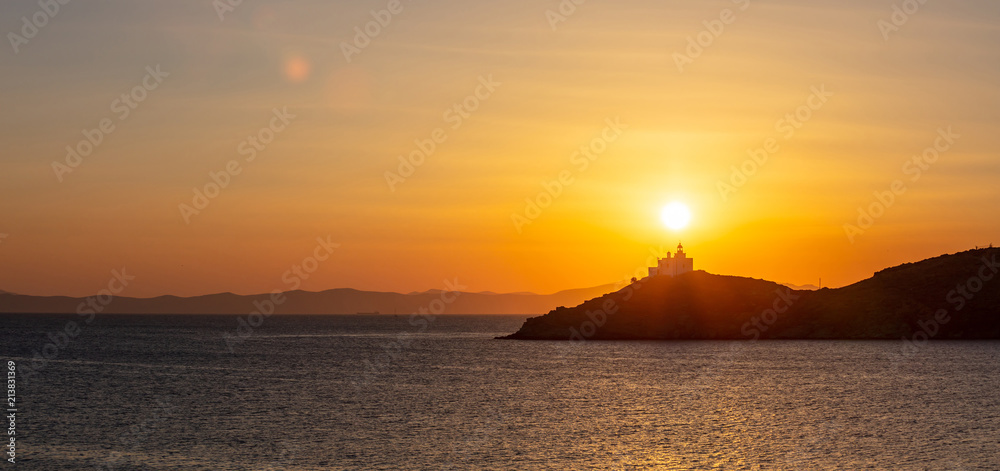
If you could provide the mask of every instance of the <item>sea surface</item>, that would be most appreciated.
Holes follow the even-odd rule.
[[[562,342],[493,340],[516,330],[526,316],[438,316],[433,319],[389,316],[97,316],[89,325],[80,316],[0,315],[0,361],[17,363],[17,464],[2,469],[299,470],[340,469],[790,469],[1000,470],[1000,342],[933,342],[905,348],[902,341],[802,341]]]

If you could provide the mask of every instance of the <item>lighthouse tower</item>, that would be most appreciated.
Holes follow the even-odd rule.
[[[665,258],[658,258],[656,267],[649,267],[649,276],[663,275],[674,276],[693,271],[693,258],[689,258],[684,251],[683,246],[680,242],[677,247],[676,253],[672,256],[670,252],[667,253]]]

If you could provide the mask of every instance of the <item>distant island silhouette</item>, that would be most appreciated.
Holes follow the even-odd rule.
[[[579,303],[612,290],[615,285],[607,284],[595,287],[565,290],[550,294],[477,292],[457,291],[447,293],[448,304],[441,301],[443,290],[432,290],[406,293],[367,291],[348,288],[339,288],[315,292],[298,290],[281,293],[283,301],[274,307],[274,314],[349,314],[390,316],[394,313],[409,315],[422,309],[444,314],[515,314],[536,315],[544,313],[554,306]],[[168,295],[148,298],[116,297],[98,314],[246,314],[257,309],[256,304],[268,304],[272,298],[272,294],[240,295],[229,292],[202,296],[182,297]],[[0,292],[0,313],[77,313],[82,303],[85,310],[93,309],[87,305],[87,298],[59,296],[34,296]]]
[[[559,307],[542,316],[529,318],[517,332],[498,338],[528,340],[656,340],[679,339],[885,339],[921,341],[928,339],[1000,339],[1000,277],[997,273],[999,249],[990,247],[946,255],[884,269],[865,280],[836,289],[798,290],[766,280],[691,271],[674,276],[652,274],[619,290],[587,301],[575,307]]]

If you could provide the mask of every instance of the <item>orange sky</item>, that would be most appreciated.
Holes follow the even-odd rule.
[[[292,2],[248,1],[220,16],[210,2],[120,2],[65,4],[33,37],[0,53],[2,114],[0,165],[0,289],[25,294],[88,295],[106,286],[111,270],[125,268],[137,278],[124,295],[253,293],[290,288],[281,276],[313,253],[319,236],[340,244],[301,285],[310,291],[338,287],[405,292],[435,288],[454,278],[471,290],[551,292],[618,281],[644,267],[653,248],[671,249],[682,239],[697,269],[802,284],[845,285],[887,266],[1000,241],[1000,161],[997,157],[1000,92],[1000,4],[985,1],[927,2],[893,30],[893,1],[779,1],[585,2],[553,24],[560,2]],[[852,243],[843,226],[858,223],[858,208],[869,206],[897,180],[904,190]],[[181,209],[233,160],[240,172],[195,216]],[[115,126],[71,172],[59,172],[70,147],[103,122]],[[529,224],[518,226],[511,219],[561,175],[572,180]],[[692,208],[692,225],[681,231],[667,230],[658,218],[660,207],[677,199]],[[0,30],[21,34],[22,20],[38,11],[37,3],[0,5]],[[398,10],[367,44],[344,57],[357,32],[391,5]],[[769,138],[777,149],[739,187],[730,177]],[[399,172],[399,160],[436,137],[435,149],[401,182],[385,172]],[[144,97],[133,108],[120,100],[123,93]],[[928,161],[906,163],[937,144]],[[687,38],[711,42],[698,54]],[[248,135],[273,141],[255,148]],[[582,145],[602,151],[574,155]],[[936,138],[951,126],[949,143]],[[820,88],[833,95],[809,99]]]

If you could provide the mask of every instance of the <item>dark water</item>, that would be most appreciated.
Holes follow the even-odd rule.
[[[423,326],[404,317],[312,316],[272,317],[237,336],[237,316],[103,316],[86,326],[66,345],[44,347],[74,316],[0,316],[0,358],[18,363],[17,469],[649,469],[1000,469],[1000,342],[932,342],[903,356],[900,342],[776,341],[764,342],[594,342],[580,343],[497,341],[491,337],[516,331],[524,316],[440,316]],[[43,364],[31,361],[35,351],[53,356]]]

